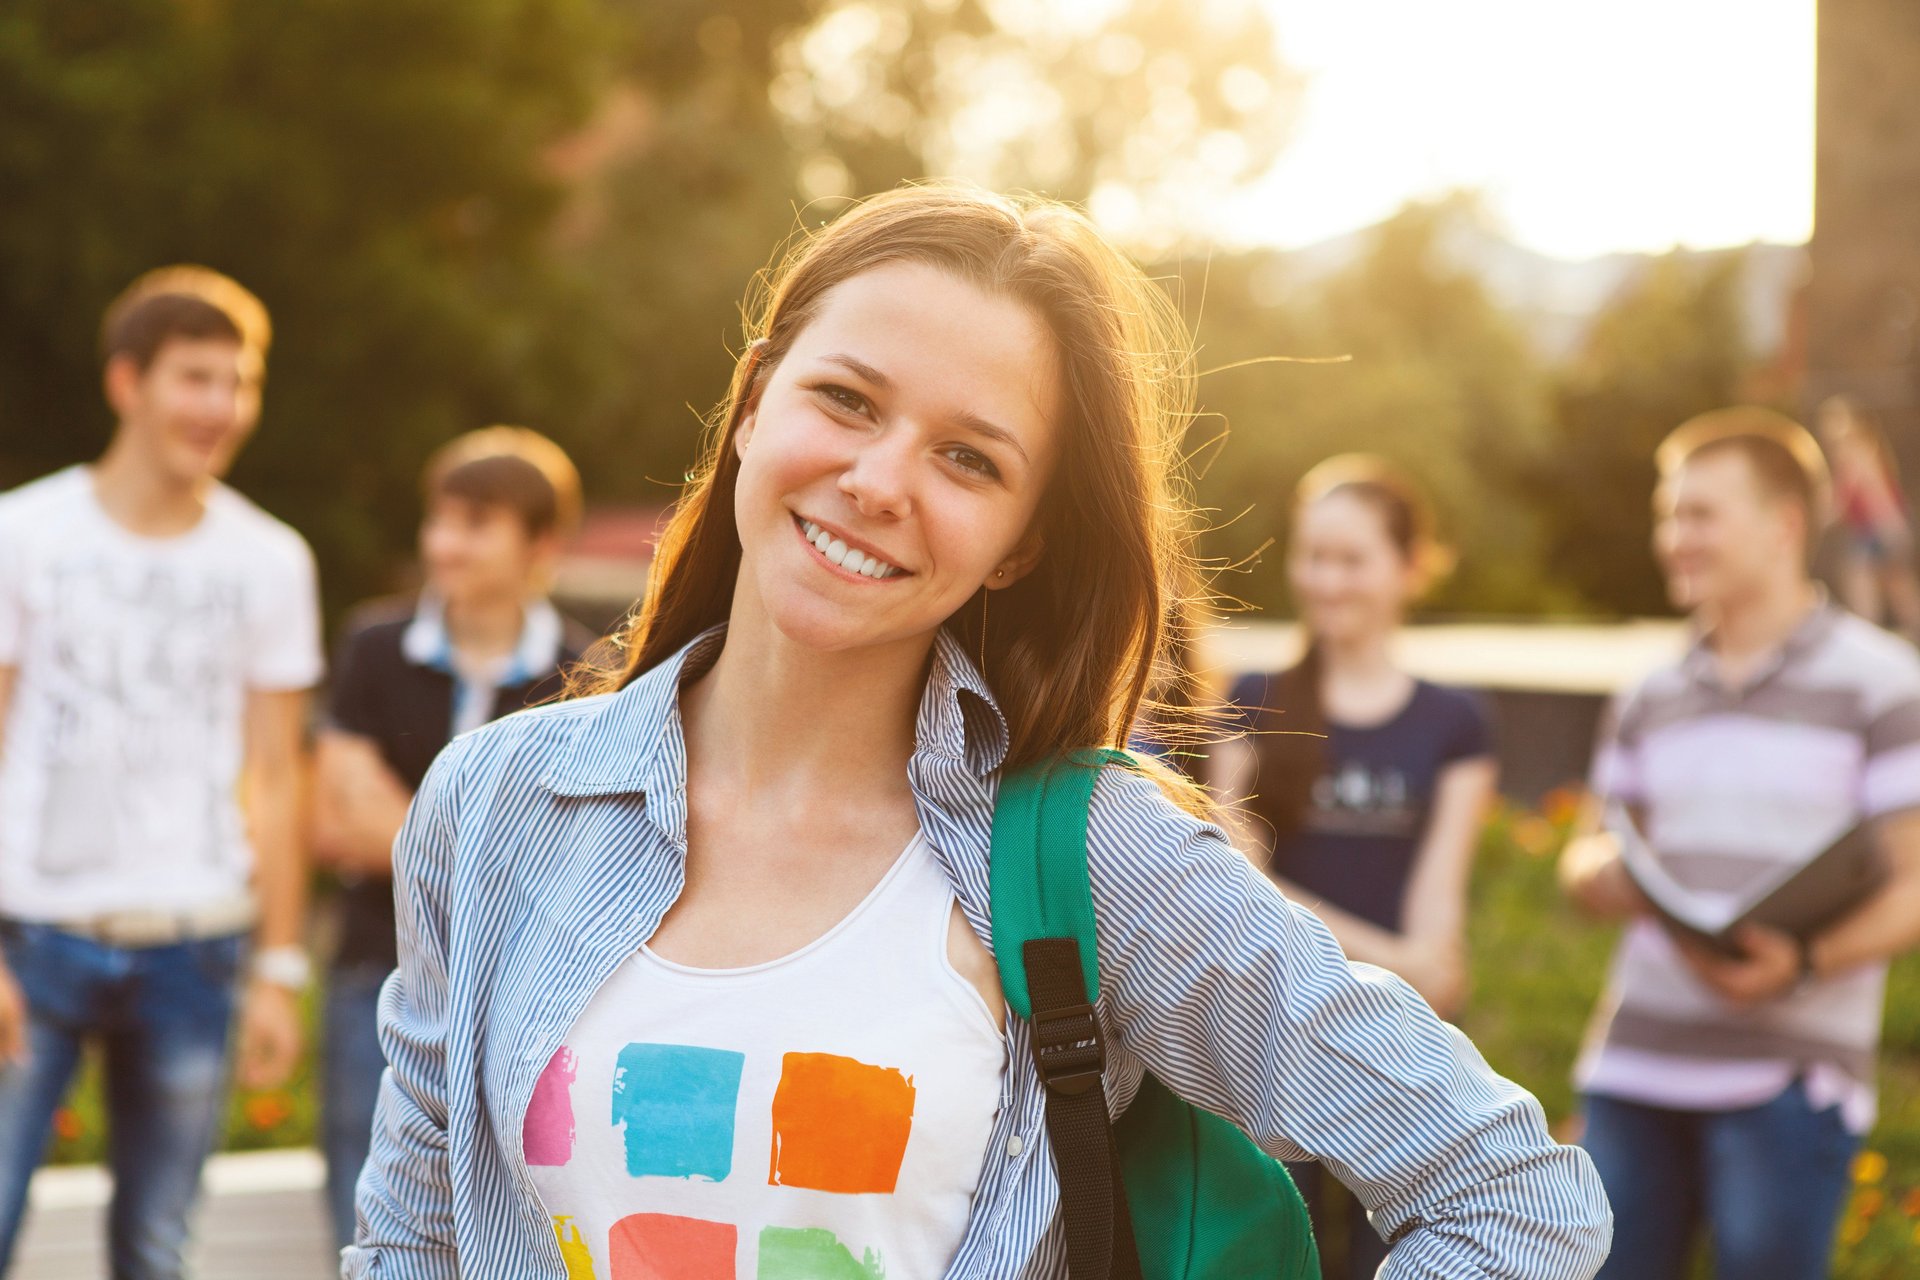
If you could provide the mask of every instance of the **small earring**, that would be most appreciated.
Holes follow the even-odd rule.
[[[979,641],[978,668],[982,679],[985,680],[986,664],[986,632],[990,592],[983,586]]]

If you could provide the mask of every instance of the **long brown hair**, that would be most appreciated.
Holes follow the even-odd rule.
[[[1191,342],[1169,298],[1079,213],[1055,201],[997,196],[957,184],[908,186],[867,200],[795,244],[747,300],[747,350],[736,364],[728,395],[710,417],[701,459],[662,534],[645,597],[598,666],[575,686],[588,693],[620,688],[728,616],[741,557],[732,509],[739,466],[732,439],[742,416],[834,286],[886,263],[928,264],[1032,309],[1056,339],[1065,403],[1060,461],[1038,511],[1045,551],[1033,572],[995,595],[983,638],[983,592],[948,621],[969,654],[980,654],[1010,731],[1009,768],[1073,749],[1124,744],[1150,690],[1167,686],[1167,618],[1181,616],[1179,584],[1199,582],[1192,543],[1192,506],[1178,462],[1195,395]],[[1161,778],[1185,804],[1202,807],[1198,791]]]
[[[1323,653],[1319,640],[1309,633],[1302,658],[1275,681],[1270,700],[1279,732],[1262,733],[1255,741],[1264,785],[1257,810],[1280,840],[1296,833],[1302,825],[1314,785],[1325,769],[1325,746],[1328,723],[1322,699]],[[1431,506],[1417,485],[1403,471],[1376,455],[1353,453],[1327,459],[1310,470],[1299,483],[1293,499],[1296,512],[1334,495],[1353,497],[1376,513],[1388,538],[1404,562],[1424,570],[1429,582],[1451,567],[1451,554],[1438,542]]]

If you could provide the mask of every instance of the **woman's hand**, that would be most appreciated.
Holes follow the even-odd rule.
[[[28,1008],[24,994],[17,981],[5,964],[0,962],[0,1066],[25,1065],[29,1059],[28,1024]]]

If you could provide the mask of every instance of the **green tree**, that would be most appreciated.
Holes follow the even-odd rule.
[[[1179,285],[1202,345],[1202,383],[1203,415],[1191,435],[1204,474],[1200,490],[1218,526],[1207,542],[1218,563],[1241,568],[1220,578],[1221,590],[1272,612],[1287,608],[1284,560],[1292,488],[1307,469],[1331,454],[1358,450],[1383,454],[1416,476],[1435,502],[1443,536],[1460,554],[1458,571],[1432,596],[1432,606],[1455,611],[1533,612],[1563,603],[1544,573],[1539,518],[1520,497],[1521,466],[1542,447],[1547,417],[1545,373],[1520,332],[1468,268],[1453,261],[1447,246],[1451,231],[1481,216],[1469,199],[1410,205],[1369,234],[1355,260],[1325,279],[1302,278],[1302,265],[1278,254],[1184,266]],[[1344,363],[1311,363],[1345,355]]]
[[[592,363],[593,327],[569,305],[583,290],[547,253],[545,235],[563,192],[542,163],[543,150],[585,116],[597,91],[603,17],[589,0],[289,0],[267,6],[211,0],[19,0],[0,12],[0,202],[0,476],[10,482],[97,451],[106,436],[92,339],[103,304],[142,269],[186,259],[225,269],[260,294],[275,314],[277,336],[262,432],[241,460],[237,482],[314,539],[337,602],[379,584],[395,548],[410,542],[415,469],[427,449],[460,429],[503,418],[543,423],[566,414]]]
[[[1269,30],[1251,0],[1221,0],[1194,14],[1165,0],[1119,4],[1088,25],[1035,21],[1037,11],[967,0],[923,6],[888,0],[413,0],[17,0],[0,14],[0,372],[0,485],[97,453],[106,436],[92,336],[104,303],[138,272],[167,261],[197,260],[230,272],[266,299],[278,327],[262,433],[241,459],[235,482],[314,541],[331,607],[383,586],[411,549],[417,468],[434,444],[486,421],[518,421],[551,433],[578,457],[593,500],[668,499],[692,454],[699,416],[724,389],[745,287],[776,243],[846,206],[820,197],[884,189],[902,179],[949,172],[1074,195],[1191,188],[1203,171],[1225,182],[1269,158],[1286,101]],[[982,150],[955,149],[979,120],[998,116],[1013,72],[1059,107],[1043,129]],[[873,25],[905,31],[899,48],[853,38]],[[875,72],[848,95],[833,75],[860,66]],[[811,81],[808,68],[838,47],[843,57]]]
[[[1750,361],[1739,312],[1740,255],[1726,254],[1703,259],[1674,253],[1654,261],[1596,319],[1579,356],[1557,374],[1552,449],[1531,468],[1529,491],[1547,532],[1547,553],[1555,578],[1578,592],[1589,607],[1621,615],[1659,614],[1668,610],[1664,587],[1650,552],[1655,447],[1673,428],[1695,414],[1737,402]]]

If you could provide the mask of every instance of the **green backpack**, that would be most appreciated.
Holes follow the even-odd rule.
[[[1071,1280],[1199,1280],[1218,1277],[1317,1280],[1321,1272],[1307,1210],[1286,1169],[1225,1119],[1182,1101],[1149,1073],[1121,1119],[1110,1123],[1102,1079],[1106,1048],[1092,1006],[1099,990],[1096,932],[1086,853],[1089,807],[1100,764],[1131,762],[1122,751],[1083,752],[1003,775],[993,824],[990,873],[994,948],[1008,1005],[1032,1024],[1033,1051],[1045,1089],[1047,1125],[1058,1171]]]

